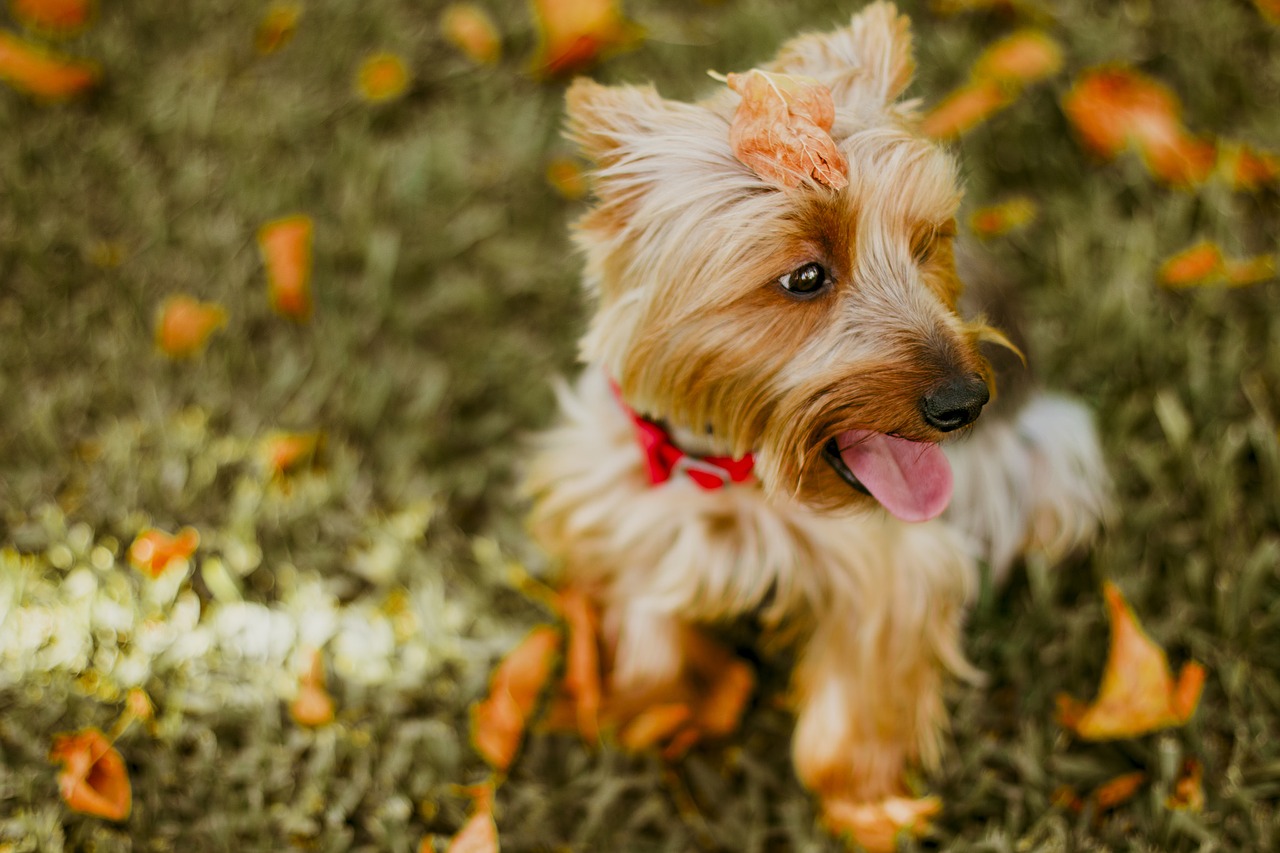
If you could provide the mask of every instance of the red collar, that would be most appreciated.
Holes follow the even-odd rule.
[[[658,423],[640,415],[626,404],[617,385],[610,381],[618,403],[633,422],[638,443],[645,455],[650,482],[654,485],[665,483],[677,472],[682,471],[705,491],[718,489],[729,483],[742,483],[751,479],[754,463],[753,456],[748,454],[739,459],[726,456],[697,456],[686,453],[675,444],[667,430]]]

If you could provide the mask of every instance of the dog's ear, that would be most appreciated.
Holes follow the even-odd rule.
[[[849,26],[832,32],[807,34],[795,38],[785,44],[769,68],[775,71],[812,77],[829,87],[836,104],[857,114],[879,113],[896,100],[910,83],[914,70],[910,24],[909,19],[888,2],[875,2],[854,16]]]
[[[606,167],[616,162],[622,152],[636,147],[660,131],[673,106],[659,96],[652,86],[604,86],[586,78],[579,78],[573,81],[566,94],[567,137],[579,147],[584,156],[600,167]]]

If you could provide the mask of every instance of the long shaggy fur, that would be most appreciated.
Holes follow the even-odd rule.
[[[793,751],[799,777],[824,797],[872,799],[898,792],[905,763],[937,763],[946,717],[940,691],[945,676],[974,677],[961,652],[960,625],[982,559],[1003,570],[1029,548],[1056,556],[1089,540],[1105,507],[1105,474],[1088,415],[1077,403],[1042,395],[988,429],[981,423],[950,451],[958,485],[949,515],[916,525],[897,520],[842,480],[821,457],[825,443],[849,430],[867,430],[930,443],[948,438],[921,415],[921,398],[951,377],[992,375],[979,347],[982,325],[957,313],[961,287],[952,246],[960,194],[954,161],[916,131],[913,105],[899,100],[913,69],[908,24],[890,5],[877,2],[836,33],[801,36],[784,46],[771,68],[813,77],[830,87],[837,106],[833,138],[849,161],[849,186],[839,193],[811,183],[789,191],[768,186],[732,155],[728,134],[736,96],[725,91],[697,104],[670,103],[649,87],[605,87],[578,80],[568,94],[569,135],[595,163],[595,204],[576,229],[594,312],[580,350],[588,366],[574,388],[560,388],[561,423],[543,435],[527,476],[537,539],[563,562],[565,581],[588,591],[600,606],[613,665],[611,690],[623,693],[673,682],[684,667],[689,626],[750,616],[799,651],[793,691],[798,716]],[[630,420],[610,386],[611,379],[631,408],[666,424],[689,453],[755,456],[758,483],[706,491],[683,476],[652,486]],[[778,278],[811,261],[823,264],[834,283],[816,299],[796,300],[779,286]]]

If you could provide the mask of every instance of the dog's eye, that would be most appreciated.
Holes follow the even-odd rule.
[[[780,277],[778,281],[784,289],[793,294],[803,296],[813,295],[826,285],[829,280],[829,274],[823,266],[815,262],[810,262]]]

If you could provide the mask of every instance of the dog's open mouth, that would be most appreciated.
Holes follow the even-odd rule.
[[[826,441],[821,454],[841,479],[854,488],[875,498],[890,513],[903,521],[918,522],[935,518],[944,511],[951,497],[953,484],[951,468],[942,450],[934,443],[912,441],[896,436],[865,430],[850,430]]]

